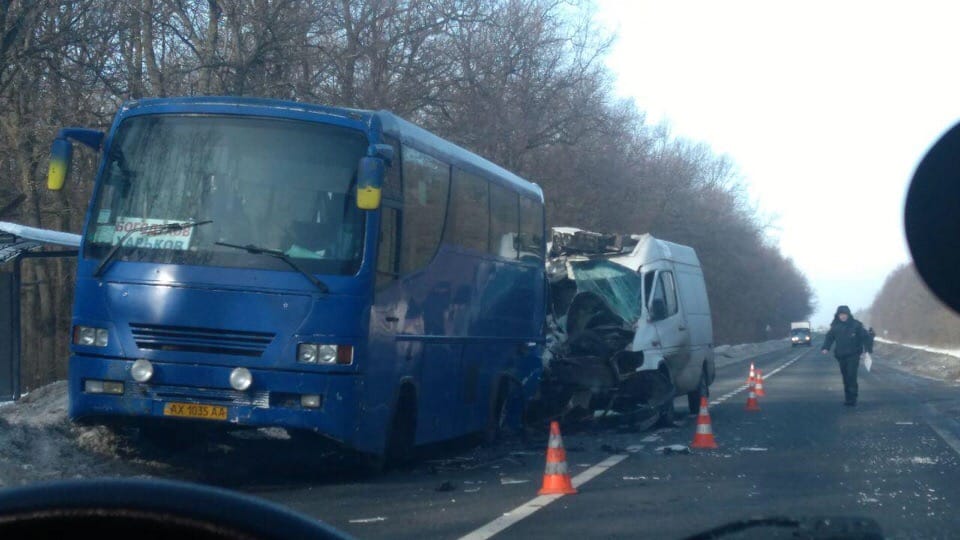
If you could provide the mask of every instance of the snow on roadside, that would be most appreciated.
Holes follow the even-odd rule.
[[[884,365],[916,375],[940,380],[953,381],[960,381],[960,357],[924,348],[899,344],[877,338],[874,347],[874,358]]]
[[[67,385],[65,381],[59,381],[37,389],[14,404],[0,407],[0,487],[29,484],[36,481],[100,476],[135,475],[143,472],[119,460],[117,438],[107,429],[99,426],[89,427],[73,425],[67,417]]]
[[[914,349],[923,350],[923,351],[952,356],[960,358],[960,349],[947,349],[931,347],[932,346],[903,343],[901,343],[877,337],[875,341],[893,345],[898,345]]]

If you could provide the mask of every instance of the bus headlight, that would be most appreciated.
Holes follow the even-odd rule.
[[[131,374],[134,380],[141,383],[144,383],[150,380],[154,372],[151,362],[145,359],[138,359],[131,365]]]
[[[349,345],[339,345],[302,343],[298,345],[297,354],[297,360],[299,363],[312,364],[333,364],[348,365],[352,363],[353,359],[353,347]]]
[[[83,326],[74,326],[73,339],[73,343],[77,345],[101,347],[106,347],[109,340],[109,334],[107,329]]]
[[[230,374],[229,379],[230,384],[235,390],[242,391],[246,390],[252,385],[252,374],[247,368],[239,367],[233,370]]]

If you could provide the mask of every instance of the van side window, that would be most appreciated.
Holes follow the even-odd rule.
[[[655,274],[654,270],[643,274],[644,299],[646,300],[646,305],[648,308],[651,304],[651,296],[654,280]]]
[[[666,303],[668,317],[678,313],[678,305],[675,282],[672,272],[661,272],[660,277],[663,293]]]
[[[482,253],[488,253],[489,210],[489,199],[488,182],[481,177],[453,168],[453,183],[450,201],[450,213],[444,237],[446,242]]]
[[[400,256],[400,273],[409,273],[425,267],[433,258],[438,248],[445,220],[450,178],[450,166],[426,154],[404,145],[402,149],[403,193],[403,205]]]
[[[664,286],[662,277],[656,280],[656,286],[652,286],[654,285],[655,272],[651,271],[645,275],[645,285],[647,289],[648,307],[652,306],[654,301],[658,300],[662,302],[666,305],[667,300],[664,291]],[[652,297],[650,287],[652,287]]]

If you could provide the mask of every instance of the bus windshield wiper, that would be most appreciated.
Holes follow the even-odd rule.
[[[145,235],[152,236],[190,228],[214,222],[211,220],[202,220],[200,221],[174,222],[162,225],[149,225],[138,228],[134,228],[126,232],[107,254],[95,270],[93,274],[94,277],[100,277],[119,250],[130,236],[136,232],[140,232]]]
[[[290,257],[285,253],[281,251],[259,247],[251,244],[245,245],[240,245],[217,241],[216,245],[242,250],[252,254],[260,254],[270,256],[279,259],[308,279],[312,283],[323,293],[328,293],[330,288],[324,283],[311,273],[298,264]]]

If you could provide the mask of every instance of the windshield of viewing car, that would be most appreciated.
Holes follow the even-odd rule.
[[[255,117],[200,115],[150,115],[127,118],[119,127],[109,151],[107,164],[87,232],[86,256],[99,259],[126,236],[118,254],[128,260],[166,263],[290,270],[289,266],[271,257],[257,256],[216,244],[224,242],[280,251],[301,262],[304,268],[320,274],[355,274],[362,256],[363,215],[355,206],[353,191],[358,162],[367,144],[362,132],[318,123]],[[150,230],[165,224],[209,220],[211,224],[156,234]]]

